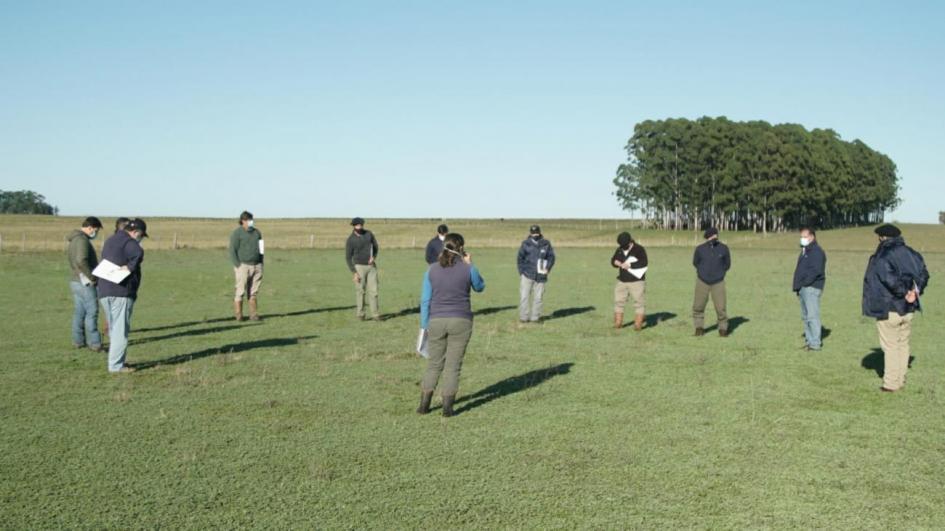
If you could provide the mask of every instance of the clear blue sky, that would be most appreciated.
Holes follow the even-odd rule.
[[[232,216],[247,208],[260,217],[328,216],[403,217],[614,217],[623,215],[612,195],[611,181],[635,122],[647,119],[724,115],[735,120],[760,119],[836,129],[846,140],[857,138],[889,156],[900,166],[904,204],[892,217],[901,221],[934,222],[945,207],[945,90],[945,2],[783,1],[618,2],[486,1],[374,2],[48,1],[0,0],[0,189],[35,189],[68,214]]]

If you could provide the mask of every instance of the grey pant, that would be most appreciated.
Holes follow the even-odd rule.
[[[117,372],[125,366],[126,354],[131,326],[131,319],[135,300],[127,297],[102,297],[100,301],[109,326],[109,341],[108,366],[109,372]]]
[[[429,356],[426,371],[421,384],[421,390],[431,392],[435,389],[441,374],[443,374],[443,381],[440,387],[442,396],[455,396],[458,390],[460,373],[466,349],[472,333],[473,327],[472,320],[464,318],[434,318],[429,321],[428,330],[428,348]]]
[[[546,282],[540,282],[530,279],[521,274],[520,289],[520,294],[519,317],[520,321],[530,321],[537,322],[541,316],[543,298]],[[528,303],[531,297],[531,305]]]
[[[356,271],[360,277],[360,281],[356,286],[356,295],[357,317],[365,317],[364,303],[366,297],[371,312],[371,316],[375,318],[379,317],[378,288],[378,272],[376,266],[372,265],[355,265]]]
[[[801,310],[801,317],[804,324],[804,331],[806,343],[811,349],[820,350],[822,343],[821,337],[822,327],[820,316],[820,305],[822,290],[814,287],[802,287],[798,293]]]
[[[710,285],[697,278],[696,283],[693,306],[693,319],[695,328],[704,328],[705,309],[711,296],[718,320],[718,327],[719,331],[728,331],[728,320],[726,310],[726,297],[725,284],[724,280],[714,284]]]

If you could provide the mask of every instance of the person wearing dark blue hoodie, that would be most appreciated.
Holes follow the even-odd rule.
[[[721,337],[728,337],[728,321],[726,305],[726,289],[724,280],[727,272],[731,266],[731,257],[728,247],[719,241],[719,232],[715,227],[711,227],[704,232],[705,242],[695,248],[693,260],[693,265],[696,269],[697,275],[693,306],[693,319],[696,336],[703,336],[705,311],[710,296],[718,318],[718,332]]]
[[[445,237],[449,232],[447,225],[442,224],[437,227],[437,234],[428,243],[425,250],[425,259],[428,265],[431,265],[437,262],[444,246]]]
[[[117,232],[105,242],[102,252],[102,260],[106,260],[128,272],[127,276],[118,283],[102,278],[98,279],[98,297],[108,323],[110,341],[108,359],[108,371],[113,374],[118,373],[134,372],[134,368],[125,365],[132,312],[141,282],[141,267],[144,257],[144,252],[140,244],[143,238],[148,237],[146,224],[144,220],[136,218],[130,220],[124,229]]]
[[[801,310],[801,318],[804,323],[805,345],[804,349],[810,351],[820,351],[822,343],[822,327],[820,315],[820,303],[825,284],[826,254],[816,241],[816,234],[813,229],[806,227],[800,230],[800,238],[801,252],[798,258],[793,278],[792,288],[799,298]]]
[[[535,323],[540,320],[544,293],[548,277],[555,264],[555,254],[551,242],[544,238],[538,225],[531,225],[529,237],[523,241],[517,255],[517,263],[520,276],[520,294],[519,319],[521,323]]]
[[[899,228],[886,223],[874,230],[880,240],[876,252],[870,257],[864,278],[862,311],[865,316],[875,318],[884,357],[883,392],[896,392],[904,386],[910,355],[911,322],[914,312],[921,309],[920,297],[929,283],[929,274],[922,256],[905,244]]]

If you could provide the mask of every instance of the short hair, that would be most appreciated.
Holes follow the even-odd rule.
[[[132,221],[126,217],[120,217],[116,219],[115,226],[115,231],[116,233],[124,230],[129,222]]]
[[[812,236],[816,236],[816,230],[811,227],[807,226],[803,226],[800,228],[800,232],[804,232],[805,231],[809,232]]]
[[[449,230],[446,224],[440,224],[437,229],[437,233],[441,235],[445,235],[449,233]]]
[[[83,228],[92,227],[90,228],[102,229],[102,224],[98,217],[91,216],[86,218],[81,225]]]
[[[253,214],[247,211],[244,211],[240,214],[239,221],[241,224],[243,221],[252,220],[253,218]]]

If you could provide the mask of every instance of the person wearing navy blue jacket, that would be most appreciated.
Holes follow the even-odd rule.
[[[876,252],[870,257],[864,279],[862,312],[865,316],[875,318],[884,357],[883,392],[896,392],[904,386],[910,355],[911,322],[914,312],[921,309],[920,297],[929,283],[929,274],[922,256],[905,244],[899,228],[886,224],[874,229],[880,240]]]
[[[422,414],[428,413],[433,394],[441,375],[443,379],[441,387],[443,417],[453,416],[453,406],[458,388],[461,369],[466,349],[473,330],[473,314],[471,308],[470,291],[483,292],[485,283],[477,268],[472,263],[472,258],[464,249],[464,239],[460,234],[452,233],[445,236],[443,248],[436,263],[431,264],[424,276],[420,307],[420,327],[427,332],[428,363],[421,385],[421,398],[417,413]]]
[[[718,332],[721,337],[728,337],[728,322],[726,304],[726,291],[724,279],[731,266],[731,257],[728,247],[719,241],[719,232],[715,227],[711,227],[704,232],[705,242],[696,248],[693,259],[693,265],[696,269],[697,275],[693,307],[693,318],[696,336],[704,336],[704,319],[706,306],[711,295],[718,321]]]
[[[442,251],[444,238],[449,232],[447,225],[442,224],[437,227],[437,234],[428,243],[425,250],[425,258],[428,265],[432,264],[438,261],[439,256]]]
[[[130,272],[120,283],[115,283],[103,278],[98,279],[98,297],[107,321],[110,341],[108,357],[108,371],[113,374],[118,373],[133,372],[134,368],[125,365],[132,312],[141,282],[141,267],[144,257],[144,251],[139,243],[143,238],[148,237],[146,224],[144,220],[136,218],[130,220],[123,230],[119,230],[105,242],[102,252],[102,258]]]
[[[555,266],[555,254],[551,242],[544,238],[538,225],[531,225],[529,236],[523,241],[518,252],[517,259],[518,271],[520,275],[520,292],[519,319],[521,323],[536,322],[540,320],[545,289],[551,269]]]
[[[798,258],[793,278],[792,289],[798,296],[801,309],[801,317],[804,324],[805,345],[804,349],[810,351],[820,351],[822,344],[822,328],[820,314],[820,301],[825,286],[826,270],[826,254],[816,241],[816,233],[813,229],[806,227],[801,229],[800,234],[801,253]]]

